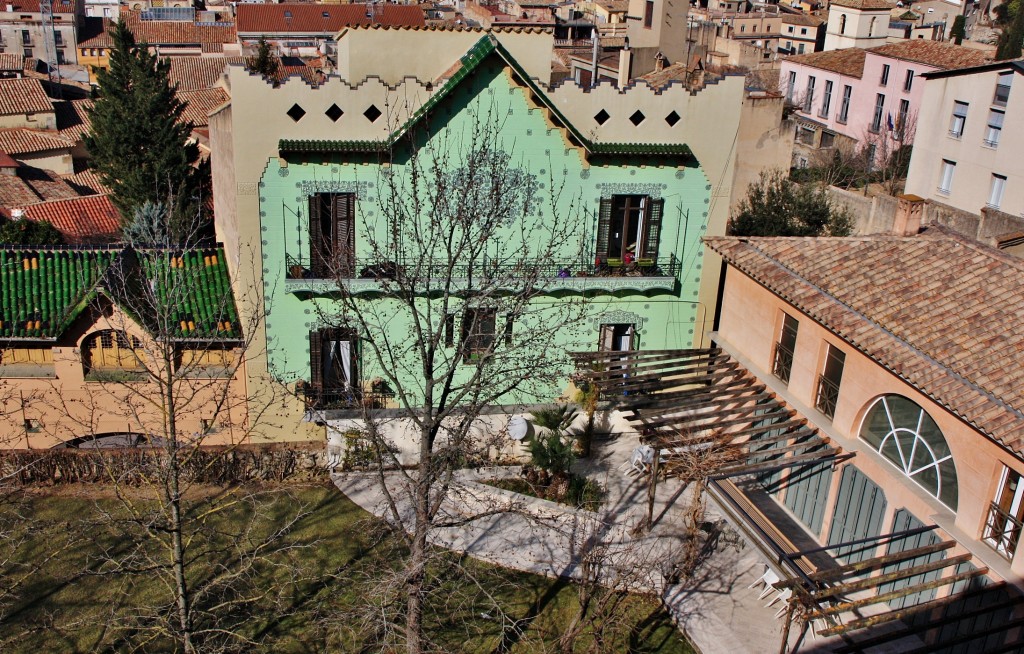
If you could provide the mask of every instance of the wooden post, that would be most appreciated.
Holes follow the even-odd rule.
[[[660,472],[660,449],[655,447],[653,451],[653,459],[651,467],[651,481],[648,488],[648,508],[646,522],[646,529],[649,531],[653,526],[653,516],[658,477]]]
[[[790,634],[794,610],[794,604],[790,601],[786,614],[786,619],[782,636],[779,654],[785,654],[789,651],[788,644],[788,639]]]

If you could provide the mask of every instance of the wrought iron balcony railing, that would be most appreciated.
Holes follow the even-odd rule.
[[[307,410],[338,410],[377,409],[386,408],[396,395],[392,392],[385,390],[365,390],[354,387],[321,389],[305,383],[296,390],[304,400]]]
[[[580,260],[493,262],[462,263],[455,261],[417,261],[407,265],[400,262],[375,259],[356,259],[342,262],[341,266],[311,266],[308,260],[286,258],[286,287],[292,292],[329,292],[344,284],[348,292],[384,293],[392,280],[414,287],[438,286],[438,280],[455,280],[457,285],[506,287],[515,288],[524,280],[534,280],[537,289],[548,290],[653,289],[672,289],[681,271],[681,261],[671,254],[667,259],[640,259],[627,263],[622,259],[596,258],[586,262]],[[333,268],[336,274],[327,274]]]
[[[1021,535],[1024,524],[1017,518],[1004,510],[996,503],[992,502],[987,516],[984,539],[990,543],[997,551],[1012,560]]]
[[[780,343],[776,343],[773,352],[773,358],[772,373],[786,384],[789,384],[794,357],[794,352]]]
[[[830,419],[834,418],[835,411],[839,395],[839,385],[827,378],[823,375],[819,375],[816,399],[816,408]]]

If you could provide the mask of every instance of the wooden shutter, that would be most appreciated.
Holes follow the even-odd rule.
[[[444,325],[444,343],[445,347],[454,347],[455,315],[455,314],[450,313],[445,316]]]
[[[648,202],[649,210],[646,219],[646,236],[645,234],[643,253],[639,258],[644,259],[648,259],[656,263],[658,255],[658,249],[663,212],[664,203],[664,199],[650,199],[649,197]]]
[[[608,244],[613,203],[612,198],[602,198],[600,204],[599,218],[597,227],[596,250],[596,264],[602,264],[606,262],[608,254]]]
[[[333,197],[332,214],[333,212],[332,228],[334,232],[332,236],[333,255],[332,259],[337,262],[339,272],[345,276],[350,276],[354,271],[355,264],[354,259],[354,195],[350,193],[337,194]]]
[[[322,389],[323,385],[322,341],[323,343],[322,332],[319,330],[309,332],[310,350],[310,384],[313,389],[318,392]]]
[[[320,196],[315,194],[309,198],[309,232],[310,266],[311,270],[315,277],[322,277],[324,272],[323,257],[323,248],[324,238],[321,231],[320,208]]]

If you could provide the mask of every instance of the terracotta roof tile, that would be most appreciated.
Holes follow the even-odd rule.
[[[21,164],[15,160],[6,153],[0,151],[0,168],[18,168]]]
[[[87,110],[93,106],[93,101],[89,99],[81,99],[69,101],[54,101],[54,107],[56,114],[57,128],[61,136],[75,142],[81,141],[91,127],[91,120]]]
[[[0,129],[0,150],[11,155],[15,155],[66,149],[69,150],[74,146],[74,142],[60,136],[55,132],[39,131],[19,128]]]
[[[49,201],[21,207],[26,218],[36,221],[47,221],[62,233],[67,241],[72,244],[111,242],[116,241],[120,234],[120,215],[107,195],[94,195],[69,199]]]
[[[817,27],[826,21],[822,18],[805,14],[795,14],[781,13],[781,23],[786,24]]]
[[[991,62],[992,56],[982,50],[960,46],[950,43],[920,39],[912,39],[884,45],[866,50],[875,55],[906,60],[924,64],[947,70],[980,65]]]
[[[6,9],[6,4],[12,4],[14,13],[41,13],[40,4],[39,0],[10,0],[10,2],[4,2],[0,7]],[[54,0],[52,4],[52,13],[71,14],[75,13],[75,3],[61,0]]]
[[[831,0],[830,6],[842,7],[847,8],[865,10],[892,10],[895,6],[895,2],[890,2],[887,0]]]
[[[174,57],[170,58],[169,78],[172,84],[177,84],[178,92],[206,89],[214,85],[220,78],[226,66],[233,64],[243,64],[247,62],[247,57],[193,57]]]
[[[80,195],[78,191],[54,172],[21,164],[14,169],[14,174],[0,174],[0,207],[9,208],[19,208],[27,205],[50,200],[74,198]]]
[[[864,49],[856,48],[848,48],[844,49],[818,52],[786,57],[787,61],[837,73],[850,77],[860,78],[863,73],[864,64],[866,57]]]
[[[237,37],[234,25],[220,25],[198,24],[191,21],[145,21],[141,20],[139,11],[122,9],[120,14],[137,41],[155,45],[170,44],[183,44],[194,45],[236,43]],[[107,31],[111,24],[110,19],[103,19],[101,24],[94,20],[85,19],[82,32],[93,35],[80,40],[79,47],[112,47],[112,41]]]
[[[63,179],[81,196],[107,194],[110,192],[103,182],[99,175],[93,169],[88,169],[72,175],[63,176]]]
[[[24,67],[24,59],[23,55],[15,53],[0,53],[0,70],[5,71],[23,71]]]
[[[187,104],[181,118],[185,121],[191,121],[194,127],[202,127],[209,124],[208,116],[209,112],[231,99],[228,94],[223,88],[217,87],[214,88],[183,92],[178,92],[177,97]]]
[[[40,80],[33,78],[0,79],[0,115],[10,115],[40,113],[52,112],[53,108],[51,100],[44,90]]]
[[[1015,363],[1024,360],[1024,297],[1019,283],[1024,274],[1024,261],[938,228],[913,237],[878,236],[822,239],[717,237],[705,242],[735,267],[804,312],[883,366],[979,430],[1018,454],[1024,454],[1024,369]]]
[[[309,33],[334,34],[346,26],[377,24],[391,26],[421,27],[426,25],[423,11],[418,6],[389,4],[377,6],[373,18],[367,16],[367,4],[343,4],[339,5],[290,3],[284,4],[239,4],[237,6],[236,26],[240,33]]]

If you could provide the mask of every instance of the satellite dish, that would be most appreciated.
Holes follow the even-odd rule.
[[[530,426],[527,420],[523,416],[517,415],[511,418],[508,425],[508,434],[511,439],[517,441],[521,441],[525,439],[529,432]]]

